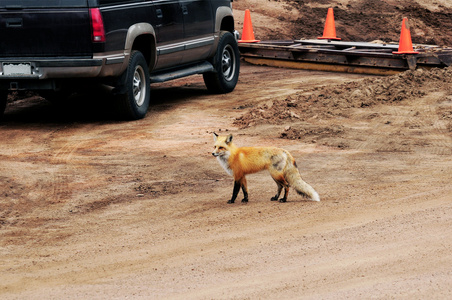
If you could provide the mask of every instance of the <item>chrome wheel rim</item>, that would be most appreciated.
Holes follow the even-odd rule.
[[[137,66],[134,73],[133,78],[133,83],[132,90],[135,103],[140,107],[144,104],[146,95],[146,86],[145,73],[142,67],[141,66]]]
[[[222,55],[222,69],[223,75],[226,81],[230,81],[233,79],[235,72],[235,58],[236,60],[235,53],[231,45],[227,45],[224,49]]]

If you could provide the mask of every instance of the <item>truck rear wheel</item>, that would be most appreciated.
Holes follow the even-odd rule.
[[[138,51],[133,51],[130,57],[129,65],[124,75],[123,88],[122,92],[118,96],[117,102],[120,115],[126,119],[131,120],[136,120],[144,118],[149,107],[150,101],[150,79],[149,70],[145,59],[142,53]]]
[[[204,73],[203,77],[205,84],[209,91],[216,93],[228,93],[233,91],[238,81],[240,66],[240,56],[237,42],[233,34],[227,31],[222,31],[220,34],[219,42],[217,51],[213,58],[213,64],[215,72]]]

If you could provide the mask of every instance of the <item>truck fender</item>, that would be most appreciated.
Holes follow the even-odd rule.
[[[215,18],[215,30],[214,35],[215,39],[211,54],[210,55],[211,57],[215,54],[218,47],[220,32],[221,31],[229,31],[234,34],[234,23],[233,12],[231,8],[226,6],[222,6],[217,8]],[[227,27],[222,29],[222,25]],[[226,20],[224,24],[222,23]]]
[[[126,58],[125,63],[124,70],[127,66],[132,50],[140,50],[145,57],[151,70],[155,64],[157,58],[156,43],[156,34],[154,29],[152,25],[148,23],[138,23],[129,27],[128,30],[125,42],[124,50],[124,54]],[[150,37],[151,43],[148,45],[138,45],[145,48],[143,49],[133,49],[135,41],[141,36],[146,36]]]
[[[125,41],[124,52],[125,59],[121,68],[121,75],[119,76],[114,84],[115,87],[112,94],[121,94],[125,92],[123,83],[127,81],[127,73],[126,71],[128,67],[131,54],[133,50],[139,50],[144,55],[149,67],[149,70],[152,70],[156,62],[157,56],[156,46],[155,31],[152,25],[148,23],[138,23],[129,27]],[[150,37],[150,44],[134,43],[139,40],[142,37]]]
[[[222,22],[226,17],[230,17],[233,21],[233,12],[231,8],[230,7],[222,6],[218,8],[216,12],[215,27],[215,33],[219,33],[219,32],[221,29]],[[234,28],[234,24],[232,21],[232,27],[229,31],[233,32]]]

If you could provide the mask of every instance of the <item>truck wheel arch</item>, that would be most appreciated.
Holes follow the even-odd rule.
[[[138,23],[129,27],[127,34],[125,43],[124,52],[127,58],[128,58],[134,49],[141,52],[145,58],[150,70],[152,70],[156,63],[157,57],[155,31],[152,25],[148,23]],[[127,66],[127,60],[126,61]]]
[[[224,31],[228,31],[232,33],[234,30],[234,21],[232,9],[228,7],[223,6],[218,8],[216,12],[215,27],[215,32],[217,33],[223,30]]]

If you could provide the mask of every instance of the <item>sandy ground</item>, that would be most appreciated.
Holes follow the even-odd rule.
[[[452,152],[452,69],[407,72],[400,75],[385,77],[270,68],[243,63],[237,89],[228,95],[209,95],[200,76],[152,86],[154,102],[146,119],[134,122],[116,122],[107,102],[104,91],[91,91],[76,97],[66,106],[56,108],[37,96],[9,103],[0,131],[0,298],[5,299],[208,299],[450,299],[452,295]],[[248,176],[250,203],[226,204],[232,193],[232,180],[211,155],[214,131],[220,134],[233,134],[237,145],[279,146],[289,150],[296,159],[303,178],[319,192],[322,202],[307,201],[292,191],[287,203],[270,202],[277,186],[266,172]]]

